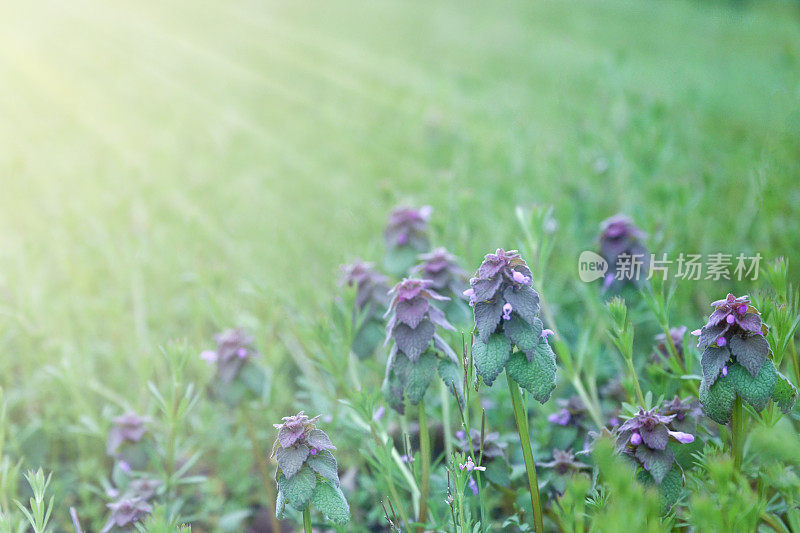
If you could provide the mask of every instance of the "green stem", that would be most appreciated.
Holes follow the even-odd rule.
[[[440,383],[440,395],[442,406],[442,419],[445,447],[446,457],[450,458],[453,448],[452,434],[449,398],[448,399],[449,393],[446,386],[442,380]]]
[[[735,471],[739,471],[741,469],[743,454],[744,432],[744,413],[741,398],[737,396],[735,400],[731,425],[731,453],[733,457]]]
[[[268,473],[266,456],[262,456],[261,450],[254,425],[252,419],[249,405],[244,405],[242,409],[242,416],[251,446],[254,461],[258,469],[266,498],[266,501],[264,505],[270,514],[270,520],[273,531],[280,532],[280,522],[276,515],[274,508],[276,498],[273,484],[274,482]]]
[[[637,401],[642,408],[646,407],[644,398],[638,379],[633,363],[632,357],[625,357],[626,363],[632,380],[634,384]]]
[[[312,528],[311,521],[310,510],[307,506],[303,513],[303,519],[304,533],[312,533]]]
[[[431,454],[430,445],[430,439],[425,410],[424,398],[419,404],[418,421],[419,419],[419,437],[421,461],[421,473],[418,522],[423,525],[427,519],[427,508],[429,493],[430,469]],[[421,533],[426,529],[421,524],[417,529],[417,533]]]
[[[605,426],[596,403],[589,396],[579,376],[573,374],[571,381],[578,395],[584,403],[592,419],[599,429]]]
[[[392,474],[387,467],[384,472],[388,488],[389,488],[390,494],[394,502],[393,506],[397,509],[404,524],[410,523],[408,515],[406,511],[404,500],[401,500],[396,488]],[[374,424],[370,426],[371,433],[378,447],[386,448],[386,440],[380,438]],[[394,447],[391,448],[394,452]]]
[[[529,489],[534,517],[534,524],[536,533],[544,533],[542,510],[540,500],[537,476],[531,448],[527,417],[524,410],[519,389],[515,381],[507,374],[507,378],[515,417],[528,478]]]
[[[797,355],[795,345],[794,338],[791,338],[789,342],[790,350],[790,354],[792,359],[793,369],[795,376],[795,383],[800,384],[800,361]]]

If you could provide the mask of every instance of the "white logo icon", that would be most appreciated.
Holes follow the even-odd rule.
[[[608,270],[608,263],[603,257],[592,251],[585,251],[580,254],[579,258],[578,271],[580,279],[584,282],[591,282],[603,277]]]

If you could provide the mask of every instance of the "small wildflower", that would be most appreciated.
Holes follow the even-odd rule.
[[[505,320],[510,320],[511,318],[511,313],[513,310],[513,305],[509,303],[505,303],[503,307],[503,314],[502,318]]]
[[[723,366],[721,373],[723,377],[727,376],[728,372],[728,368],[727,365],[725,366]]]
[[[375,411],[373,415],[373,419],[374,421],[378,421],[382,419],[385,413],[385,407],[383,406],[379,406]]]
[[[427,234],[429,220],[433,210],[431,206],[424,206],[418,209],[407,207],[399,207],[391,212],[384,235],[386,240],[387,247],[391,249],[408,246],[420,252],[427,251],[429,244]]]
[[[669,431],[669,435],[677,440],[677,441],[685,444],[694,442],[695,439],[693,435],[684,432],[676,431]]]
[[[638,446],[642,441],[641,435],[639,433],[635,432],[631,435],[630,441],[632,445]]]
[[[351,287],[356,286],[356,295],[355,306],[359,311],[367,309],[377,318],[383,313],[388,300],[387,293],[389,289],[386,277],[377,271],[374,264],[357,260],[350,264],[341,266],[342,275],[340,280],[341,284]]]
[[[733,314],[727,316],[726,321],[728,324],[732,324],[735,322],[735,318]]]
[[[107,454],[114,457],[123,443],[138,443],[143,437],[146,431],[146,425],[150,419],[131,412],[112,418],[113,426],[108,435],[107,444]]]
[[[568,425],[570,421],[570,415],[566,408],[561,410],[548,416],[548,421],[552,423],[557,425],[564,426]]]
[[[630,263],[635,259],[643,264],[635,278],[632,271],[629,278],[617,280],[612,273],[607,274],[604,280],[604,289],[610,289],[619,288],[626,283],[630,282],[638,286],[646,279],[649,262],[649,255],[647,249],[642,242],[646,236],[633,222],[630,218],[622,214],[618,214],[608,218],[601,223],[599,240],[600,246],[600,253],[610,266],[615,268],[625,257]]]
[[[207,350],[201,353],[201,357],[208,362],[217,364],[217,377],[224,384],[231,383],[240,373],[247,359],[258,355],[257,351],[253,348],[254,338],[246,333],[241,329],[230,329],[214,336],[217,346],[217,350]]]
[[[717,346],[722,347],[723,347],[727,344],[727,340],[725,337],[721,336],[717,338],[717,343],[716,341]]]
[[[675,350],[680,361],[684,361],[684,337],[687,329],[684,325],[680,327],[670,328],[669,333],[669,337],[675,347]],[[655,360],[665,360],[669,358],[671,354],[668,345],[668,339],[666,334],[662,333],[655,336],[656,344],[656,348],[652,358]]]
[[[554,331],[550,329],[543,329],[540,335],[541,338],[546,339],[550,336],[554,335]]]
[[[464,430],[458,430],[455,434],[456,438],[460,440],[465,439],[466,435],[466,434]]]
[[[474,478],[470,478],[468,485],[473,494],[477,496],[479,492],[477,483],[475,479]]]
[[[100,533],[106,533],[117,527],[119,528],[128,527],[141,520],[152,512],[152,507],[143,499],[136,497],[125,497],[117,501],[107,504],[107,508],[112,512],[107,523]]]
[[[431,280],[430,287],[437,291],[453,295],[463,294],[463,289],[466,284],[467,273],[458,265],[457,258],[444,248],[438,248],[428,253],[420,255],[419,259],[423,262],[412,269],[411,273],[416,274],[425,279]]]
[[[553,451],[553,460],[539,465],[544,468],[552,468],[558,475],[563,475],[581,470],[590,469],[590,466],[581,462],[575,460],[574,454],[570,451],[557,449]]]
[[[499,441],[499,433],[495,432],[485,433],[482,435],[480,430],[472,428],[470,432],[470,439],[466,439],[466,433],[462,431],[457,432],[456,435],[458,442],[458,446],[465,455],[470,455],[474,456],[483,451],[483,460],[492,459],[503,456],[506,443]],[[470,447],[470,440],[472,446]]]
[[[462,471],[465,470],[469,472],[474,471],[484,471],[487,469],[482,466],[476,466],[473,460],[472,456],[469,456],[464,464],[459,464],[459,467]]]
[[[131,472],[132,471],[132,467],[130,465],[127,461],[121,460],[118,464],[120,469],[127,474]]]

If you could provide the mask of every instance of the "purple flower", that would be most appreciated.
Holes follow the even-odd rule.
[[[140,498],[125,497],[117,501],[107,504],[108,508],[111,512],[108,522],[100,533],[106,533],[110,531],[115,527],[120,528],[130,526],[144,518],[152,512],[152,508],[147,502]]]
[[[511,313],[513,309],[513,305],[507,302],[503,306],[503,313],[502,318],[505,320],[510,320],[511,318]]]
[[[479,492],[477,483],[474,478],[470,478],[468,483],[468,487],[469,487],[473,494],[477,496]]]
[[[540,335],[541,338],[546,339],[547,339],[548,336],[550,336],[554,335],[554,331],[550,329],[543,329]]]
[[[630,218],[622,214],[617,214],[601,222],[599,239],[600,247],[600,253],[607,262],[610,270],[616,271],[626,257],[631,265],[634,259],[642,265],[638,272],[630,271],[628,276],[617,280],[613,273],[608,273],[604,279],[604,290],[620,288],[626,283],[633,283],[637,286],[646,280],[649,263],[649,254],[642,241],[646,238],[646,234],[637,227]]]
[[[429,245],[427,236],[428,224],[432,211],[431,206],[424,206],[418,209],[407,207],[399,207],[391,212],[384,235],[388,249],[409,246],[418,251],[423,252],[427,250]]]
[[[557,425],[564,426],[568,425],[570,421],[570,412],[566,409],[561,409],[561,410],[548,416],[548,421],[552,423]]]
[[[485,433],[482,435],[480,430],[472,428],[470,432],[470,439],[467,440],[465,431],[459,431],[456,435],[458,448],[466,455],[473,456],[480,454],[483,450],[483,460],[492,459],[503,456],[506,443],[499,441],[499,433],[495,432]]]
[[[717,338],[717,346],[722,347],[723,347],[727,344],[727,340],[725,337],[721,336]]]
[[[689,398],[682,400],[676,396],[671,401],[665,401],[660,410],[660,414],[667,415],[675,415],[670,425],[670,429],[687,433],[692,433],[696,431],[697,423],[699,418],[702,414],[699,402],[693,398]],[[727,369],[722,371],[726,373]]]
[[[218,359],[217,352],[213,350],[206,350],[200,353],[200,357],[205,361],[210,364],[216,363]]]
[[[685,444],[694,442],[695,439],[693,435],[684,432],[676,431],[669,431],[669,435],[676,440],[681,443]]]
[[[727,366],[723,366],[721,373],[723,377],[727,376],[728,372],[728,370]]]
[[[131,472],[132,468],[129,463],[123,460],[119,461],[118,465],[120,469],[121,470],[127,474]]]
[[[408,455],[407,454],[403,454],[402,456],[401,454],[401,461],[405,463],[409,463],[412,462],[412,458]]]
[[[638,446],[642,441],[641,435],[639,433],[635,432],[631,435],[630,439],[630,443],[634,445],[634,446]]]
[[[113,425],[108,435],[107,444],[107,454],[114,457],[123,443],[137,443],[142,439],[146,431],[146,425],[150,419],[131,412],[112,418]]]
[[[313,456],[316,455],[319,451],[317,448],[311,447],[309,451],[309,455]]]
[[[283,423],[279,424],[273,424],[273,427],[279,430],[277,439],[273,448],[273,455],[278,444],[283,448],[287,448],[306,441],[306,437],[315,429],[315,423],[319,420],[320,415],[310,418],[304,414],[304,411],[300,411],[297,415],[282,418]]]
[[[320,419],[319,415],[313,418],[308,418],[302,411],[295,415],[283,418],[283,423],[274,425],[278,432],[270,457],[275,457],[278,467],[276,478],[280,488],[281,478],[290,479],[303,469],[307,467],[333,482],[338,487],[339,479],[336,469],[319,470],[319,463],[310,459],[318,455],[323,462],[336,464],[331,452],[336,449],[325,432],[316,427],[316,421]]]
[[[459,467],[462,471],[465,470],[469,472],[474,471],[484,471],[487,469],[482,466],[476,466],[471,456],[469,456],[464,464],[459,464]]]
[[[727,316],[726,321],[728,324],[732,324],[735,322],[735,318],[733,314]],[[745,307],[746,310],[746,306],[742,306]]]
[[[512,275],[513,281],[519,284],[525,285],[529,285],[531,282],[531,278],[518,271],[514,271]]]
[[[626,454],[651,475],[657,484],[661,483],[666,475],[673,466],[674,460],[674,453],[667,445],[671,438],[681,443],[688,443],[690,434],[674,430],[670,426],[677,415],[664,415],[654,409],[646,411],[640,408],[638,412],[622,424],[617,431],[616,444],[617,452]]]
[[[375,411],[373,415],[373,419],[374,421],[378,421],[382,419],[384,415],[385,411],[385,407],[383,406],[379,406]]]
[[[553,469],[558,475],[563,475],[591,468],[590,466],[581,462],[575,460],[575,456],[571,451],[555,449],[553,452],[553,459],[552,461],[539,464],[540,467]]]
[[[458,430],[455,434],[456,438],[460,440],[464,439],[466,438],[466,434],[464,430]]]

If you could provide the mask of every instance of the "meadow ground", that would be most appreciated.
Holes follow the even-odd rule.
[[[146,384],[163,374],[159,347],[180,338],[196,353],[210,346],[212,333],[237,324],[250,328],[277,376],[278,391],[263,419],[275,420],[304,406],[294,397],[296,324],[324,318],[337,293],[338,265],[357,257],[380,260],[386,213],[399,203],[433,206],[433,241],[449,247],[470,271],[494,248],[526,248],[514,215],[515,205],[551,205],[558,229],[544,293],[553,304],[557,322],[568,334],[580,329],[582,315],[576,268],[578,253],[594,248],[598,222],[619,211],[629,213],[648,234],[651,250],[674,253],[761,253],[766,260],[788,255],[791,280],[797,280],[800,239],[800,12],[795,2],[582,1],[570,2],[264,2],[38,0],[2,3],[0,33],[0,379],[9,419],[5,452],[28,467],[51,469],[58,499],[81,506],[96,497],[87,487],[98,480],[109,416],[128,406],[145,412],[153,406]],[[726,292],[746,293],[749,284],[703,281],[678,284],[673,320],[691,325],[707,313],[707,302]],[[205,383],[210,372],[198,357],[189,362],[187,380]],[[57,521],[67,521],[65,507],[59,506]]]

